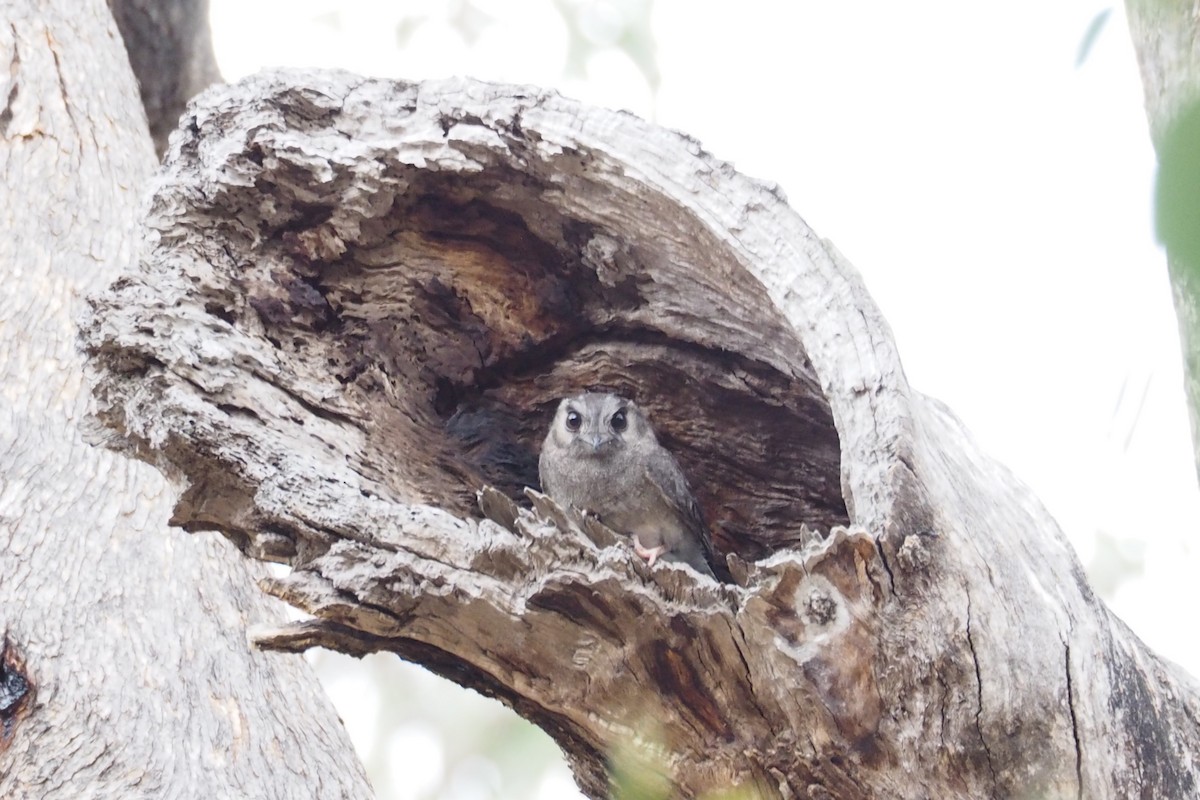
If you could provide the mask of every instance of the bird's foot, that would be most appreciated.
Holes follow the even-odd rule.
[[[633,537],[633,545],[636,554],[647,561],[648,566],[653,566],[657,558],[666,552],[666,546],[662,545],[655,547],[647,548],[642,545],[635,534]]]

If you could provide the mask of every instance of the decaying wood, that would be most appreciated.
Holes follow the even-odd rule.
[[[778,190],[740,175],[686,137],[619,113],[586,108],[544,91],[463,81],[399,84],[335,73],[287,72],[209,91],[192,109],[153,196],[140,266],[96,302],[85,338],[100,370],[101,418],[131,451],[189,484],[174,519],[188,528],[220,528],[251,555],[291,563],[293,572],[264,586],[314,615],[308,622],[259,634],[265,647],[393,651],[510,704],[562,743],[586,793],[606,794],[605,755],[631,741],[667,773],[681,797],[741,785],[768,797],[1169,797],[1193,793],[1199,705],[1192,680],[1147,651],[1090,592],[1071,547],[1026,488],[979,452],[948,410],[909,389],[888,330],[853,269],[790,210]],[[620,390],[643,404],[691,479],[729,568],[718,583],[671,564],[648,569],[617,535],[536,493],[535,452],[557,397],[584,387]]]
[[[89,443],[89,388],[76,325],[86,294],[103,289],[132,262],[139,205],[156,163],[126,56],[104,0],[5,2],[0,35],[0,272],[0,651],[0,798],[7,800],[110,800],[134,798],[358,798],[371,796],[367,781],[333,709],[306,663],[247,648],[247,622],[284,619],[285,608],[258,590],[257,568],[217,535],[191,536],[165,525],[175,501],[172,487],[155,469]]]

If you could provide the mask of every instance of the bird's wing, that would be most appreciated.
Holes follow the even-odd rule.
[[[663,499],[667,506],[675,511],[700,546],[705,560],[712,563],[712,549],[709,531],[700,508],[678,463],[668,451],[660,447],[655,449],[651,454],[646,467],[646,476]]]
[[[543,443],[542,450],[539,456],[539,477],[540,491],[548,495],[553,495],[554,493],[550,486],[551,479],[549,474],[552,469],[550,462],[550,457],[548,451],[551,446],[548,436],[547,441]]]

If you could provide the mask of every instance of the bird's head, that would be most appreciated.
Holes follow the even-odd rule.
[[[598,458],[609,457],[630,444],[648,436],[653,440],[654,434],[643,414],[631,401],[613,394],[588,392],[577,396],[565,398],[558,407],[552,427],[552,434],[558,445],[570,449],[581,457]]]

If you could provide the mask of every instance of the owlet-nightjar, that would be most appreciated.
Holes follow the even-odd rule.
[[[704,574],[712,576],[710,539],[700,509],[675,458],[660,445],[650,424],[637,405],[615,394],[586,393],[562,400],[544,441],[538,465],[543,491],[559,504],[595,514],[608,528],[631,537],[635,551],[652,566],[657,558],[685,563]]]

